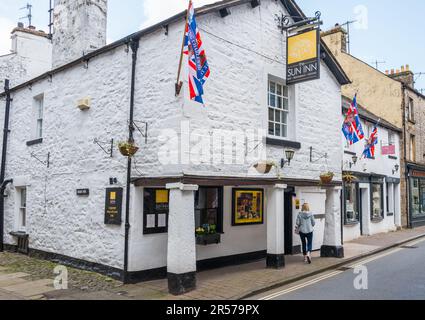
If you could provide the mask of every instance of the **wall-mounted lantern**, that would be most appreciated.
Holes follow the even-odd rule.
[[[398,164],[396,165],[395,166],[393,170],[392,169],[393,175],[399,171],[400,167]]]
[[[281,168],[284,168],[286,164],[289,166],[290,166],[291,161],[294,159],[295,151],[291,150],[287,150],[285,151],[286,161],[285,159],[281,159]]]

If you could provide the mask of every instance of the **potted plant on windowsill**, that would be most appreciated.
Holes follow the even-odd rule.
[[[132,157],[136,154],[139,149],[140,148],[133,143],[135,142],[126,141],[128,142],[120,142],[118,145],[119,150],[122,155],[128,157]]]
[[[216,225],[212,225],[206,224],[201,227],[196,229],[196,244],[199,245],[204,245],[219,244],[221,241],[221,236],[218,232],[217,234],[217,229]]]
[[[330,184],[332,182],[335,175],[333,172],[325,172],[320,175],[321,184]]]

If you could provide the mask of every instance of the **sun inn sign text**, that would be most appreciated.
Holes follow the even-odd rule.
[[[287,37],[287,85],[303,82],[320,78],[320,33],[319,29],[308,31]]]

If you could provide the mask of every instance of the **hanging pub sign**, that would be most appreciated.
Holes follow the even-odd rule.
[[[317,79],[320,79],[320,31],[319,28],[305,32],[299,33],[294,35],[288,36],[287,41],[287,85],[299,83]]]
[[[108,188],[106,190],[105,213],[105,224],[116,225],[121,225],[122,221],[122,208],[123,192],[123,188]]]

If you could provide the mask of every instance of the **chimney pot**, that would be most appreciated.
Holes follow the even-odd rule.
[[[17,28],[24,28],[24,24],[22,22],[18,22],[17,26],[19,27]]]
[[[410,67],[408,63],[406,66],[406,71],[409,71],[410,69]]]
[[[391,73],[393,76],[394,72],[394,69],[391,69]]]
[[[404,72],[405,70],[405,66],[401,66],[401,72]]]
[[[389,70],[386,70],[385,73],[387,75],[389,75]]]

